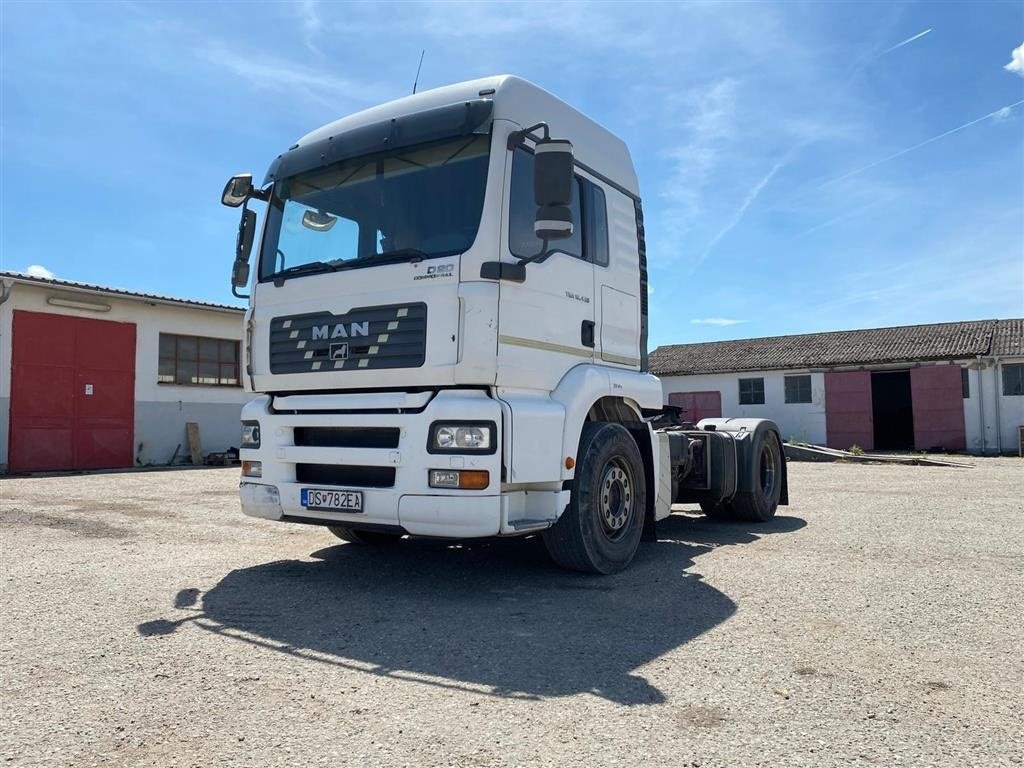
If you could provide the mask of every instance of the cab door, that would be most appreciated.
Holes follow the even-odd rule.
[[[581,218],[582,179],[576,178],[571,207],[575,231],[572,237],[551,243],[552,254],[543,259],[525,265],[525,280],[522,284],[502,279],[499,290],[498,379],[504,386],[552,390],[570,368],[594,361],[595,327],[594,268],[586,258],[584,228]],[[540,252],[543,243],[533,234],[536,209],[533,191],[533,155],[529,148],[521,146],[508,153],[501,244],[501,261],[512,263]]]

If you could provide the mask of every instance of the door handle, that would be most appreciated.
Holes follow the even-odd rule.
[[[594,321],[588,320],[583,320],[581,326],[581,342],[585,347],[594,348],[595,344],[595,325]]]

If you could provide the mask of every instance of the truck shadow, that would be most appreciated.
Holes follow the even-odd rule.
[[[305,660],[356,669],[368,673],[506,697],[553,697],[587,692],[626,705],[661,703],[665,696],[634,670],[724,622],[736,611],[735,602],[688,570],[699,556],[718,546],[751,543],[763,535],[796,531],[806,525],[802,519],[782,516],[763,526],[720,524],[701,518],[675,515],[659,524],[659,541],[643,544],[627,572],[604,578],[563,572],[550,564],[539,539],[489,541],[455,545],[414,541],[380,549],[341,544],[314,552],[312,561],[283,560],[232,571],[203,596],[194,587],[179,591],[174,608],[193,611],[178,620],[160,619],[138,626],[143,636],[170,634],[186,623],[235,639],[286,653]]]

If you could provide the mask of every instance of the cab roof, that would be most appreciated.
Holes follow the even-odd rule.
[[[601,125],[535,84],[513,75],[499,75],[472,80],[428,90],[378,105],[327,124],[302,137],[289,151],[301,150],[334,137],[398,118],[461,103],[487,100],[493,103],[491,119],[510,121],[517,128],[525,128],[540,122],[547,122],[553,137],[569,139],[573,144],[576,159],[610,179],[639,198],[638,182],[629,152],[624,142]]]

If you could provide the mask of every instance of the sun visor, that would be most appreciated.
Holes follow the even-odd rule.
[[[489,99],[479,99],[447,105],[393,118],[339,133],[301,146],[297,145],[275,159],[268,170],[264,184],[355,157],[381,151],[405,147],[427,142],[477,133],[485,133],[490,129],[493,101]]]

